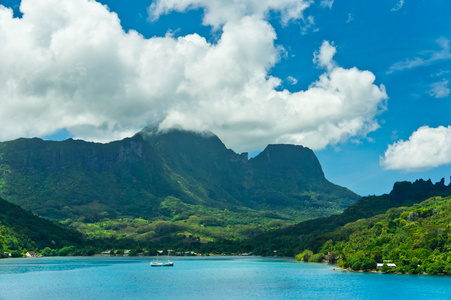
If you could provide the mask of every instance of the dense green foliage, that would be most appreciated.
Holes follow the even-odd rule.
[[[391,208],[385,213],[366,219],[362,219],[345,225],[328,234],[329,240],[323,244],[316,255],[324,255],[329,249],[339,255],[338,265],[353,270],[376,270],[376,263],[391,262],[397,267],[390,267],[386,264],[381,271],[389,273],[393,272],[415,274],[421,273],[436,274],[451,274],[451,196],[449,197],[434,197],[414,206],[406,207]],[[310,251],[305,251],[297,256],[297,260],[305,260],[305,255]]]
[[[155,255],[159,249],[173,249],[183,253],[187,252],[214,253],[218,254],[227,253],[241,253],[250,251],[237,241],[224,240],[218,239],[214,242],[205,243],[205,239],[172,232],[171,223],[163,221],[153,227],[160,233],[166,232],[165,236],[153,240],[143,239],[142,241],[129,239],[123,237],[131,237],[126,234],[122,236],[122,227],[112,228],[110,230],[118,229],[118,234],[113,234],[109,236],[101,237],[79,228],[85,234],[84,236],[79,232],[65,227],[32,214],[15,205],[0,198],[0,258],[11,257],[23,257],[27,251],[32,251],[44,256],[60,256],[93,255],[107,250],[118,255],[124,254],[124,249],[130,249],[130,255],[136,255],[141,252],[150,255]],[[130,225],[144,224],[148,221],[136,219],[132,220],[122,220]],[[105,221],[105,226],[122,226],[122,222]]]
[[[111,218],[103,210],[103,215],[94,218],[94,222],[85,215],[76,214],[71,207],[65,207],[67,218],[62,222],[67,226],[78,229],[83,235],[36,216],[0,198],[0,232],[1,258],[8,253],[13,257],[18,257],[31,250],[43,255],[91,255],[107,250],[114,255],[123,255],[126,249],[130,249],[130,255],[146,254],[155,255],[159,249],[172,249],[180,253],[229,254],[250,252],[266,255],[291,255],[297,252],[296,259],[311,262],[329,261],[354,270],[374,270],[377,262],[390,261],[396,264],[396,269],[384,264],[381,270],[385,272],[449,274],[451,270],[450,197],[440,197],[451,194],[451,186],[444,186],[444,180],[434,185],[429,181],[418,180],[414,183],[396,183],[392,192],[388,195],[364,197],[349,207],[341,214],[307,221],[281,229],[293,222],[293,216],[288,208],[273,211],[240,206],[226,206],[232,209],[194,202],[185,202],[174,196],[168,196],[162,199],[154,209],[155,219],[130,216]],[[426,197],[437,196],[419,204]],[[100,200],[95,209],[101,207]],[[271,165],[264,168],[271,170]],[[265,153],[266,158],[272,154]]]
[[[153,256],[159,249],[171,249],[181,253],[247,253],[289,256],[297,254],[297,259],[310,262],[328,261],[355,270],[370,270],[383,260],[395,262],[397,267],[382,266],[383,272],[426,273],[432,274],[450,273],[450,206],[451,184],[445,187],[444,180],[434,185],[431,181],[397,182],[389,195],[365,197],[354,203],[358,196],[327,181],[313,152],[307,148],[289,145],[270,145],[258,156],[249,160],[246,154],[237,154],[226,148],[216,136],[177,131],[161,133],[148,129],[132,138],[106,144],[87,143],[82,141],[47,142],[39,139],[20,139],[15,141],[0,143],[0,195],[38,214],[63,223],[62,226],[34,215],[0,198],[0,255],[20,256],[31,250],[43,255],[90,255],[107,250],[121,256],[127,248],[132,256],[142,252]]]
[[[0,196],[34,213],[52,220],[62,221],[96,238],[130,237],[140,241],[148,241],[164,238],[174,238],[178,235],[190,236],[203,241],[215,239],[229,239],[238,240],[256,235],[268,230],[280,228],[304,220],[338,213],[360,197],[348,190],[335,185],[326,180],[316,157],[310,149],[291,145],[270,145],[257,157],[248,160],[247,154],[237,154],[224,146],[214,134],[201,134],[176,130],[160,133],[148,128],[133,137],[106,144],[90,143],[71,139],[61,142],[44,141],[39,139],[22,139],[0,143]]]
[[[338,238],[345,241],[349,236],[349,232],[344,230],[335,230],[344,226],[349,223],[362,219],[385,213],[388,209],[403,206],[409,206],[423,201],[430,197],[437,196],[446,196],[451,195],[451,184],[447,186],[444,184],[444,180],[435,184],[430,181],[417,180],[415,183],[405,182],[396,182],[391,193],[379,196],[372,196],[364,197],[346,209],[342,214],[310,220],[279,230],[275,230],[261,235],[254,238],[250,241],[253,247],[253,252],[265,255],[270,255],[276,249],[281,255],[294,256],[306,249],[309,249],[316,253],[331,239]]]
[[[152,221],[141,218],[127,218],[113,219],[105,218],[98,222],[94,223],[89,223],[68,219],[62,223],[74,227],[83,232],[90,238],[131,238],[138,241],[146,241],[184,236],[187,241],[198,240],[202,242],[208,242],[217,239],[240,240],[255,236],[269,230],[283,227],[292,224],[281,215],[265,211],[258,211],[242,208],[241,210],[231,211],[226,209],[222,210],[199,205],[184,204],[179,199],[172,197],[168,197],[161,203],[161,207],[170,211],[170,217],[167,217]]]
[[[23,252],[34,251],[48,247],[52,249],[60,249],[69,246],[76,246],[79,248],[83,248],[84,240],[82,234],[74,230],[64,228],[57,224],[36,216],[14,204],[10,203],[5,200],[0,198],[0,256],[5,256],[5,252],[10,253],[14,256],[22,256]]]

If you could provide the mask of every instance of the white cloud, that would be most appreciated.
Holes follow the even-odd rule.
[[[308,33],[309,31],[310,30],[314,32],[320,31],[319,30],[319,29],[315,27],[315,21],[314,17],[310,15],[306,18],[303,19],[304,23],[302,27],[301,28],[301,33],[304,35]]]
[[[12,11],[0,6],[0,121],[0,139],[5,140],[25,136],[44,136],[65,128],[78,138],[100,141],[107,141],[131,135],[150,122],[162,121],[161,127],[181,126],[186,129],[214,131],[230,147],[236,151],[250,151],[263,148],[267,143],[286,142],[301,144],[316,149],[361,137],[378,128],[377,115],[385,109],[384,105],[387,98],[384,87],[374,85],[375,77],[371,72],[339,67],[332,59],[336,51],[332,43],[325,41],[315,56],[315,61],[325,72],[307,90],[294,93],[276,90],[282,82],[268,73],[277,63],[282,52],[275,45],[276,33],[264,17],[268,10],[275,9],[284,15],[290,6],[310,3],[297,1],[265,1],[260,8],[255,5],[244,13],[238,12],[230,21],[221,17],[213,22],[219,13],[211,7],[205,18],[216,24],[223,24],[219,40],[213,44],[196,34],[175,38],[169,35],[147,39],[133,31],[125,33],[116,14],[94,1],[82,0],[51,0],[43,1],[21,0],[22,19],[13,18]],[[164,1],[172,10],[177,5],[195,5],[190,1]],[[221,8],[222,1],[211,1]]]
[[[398,11],[402,8],[404,4],[404,0],[399,0],[400,1],[396,4],[397,5],[390,10],[393,12]]]
[[[149,8],[149,15],[151,20],[156,20],[162,15],[168,14],[172,11],[184,12],[191,9],[204,8],[204,18],[203,23],[218,28],[228,22],[235,22],[246,16],[255,16],[262,19],[266,16],[269,11],[275,11],[280,13],[282,21],[285,24],[293,20],[302,19],[304,10],[308,8],[313,2],[313,0],[156,0]]]
[[[385,157],[381,159],[380,163],[385,169],[406,171],[407,172],[422,171],[451,163],[451,126],[446,127],[440,126],[437,128],[431,128],[427,126],[423,126],[411,135],[408,141],[401,140],[389,146],[385,153]]]
[[[323,7],[329,7],[327,8],[331,9],[334,2],[334,0],[322,0],[320,4]]]
[[[296,85],[298,82],[298,80],[292,76],[288,76],[286,80],[287,80],[290,85]]]
[[[383,86],[377,87],[374,83],[375,78],[373,74],[367,71],[360,71],[355,68],[345,69],[336,66],[332,59],[334,49],[329,42],[325,41],[315,57],[318,64],[328,69],[324,74],[305,91],[290,93],[286,91],[278,92],[273,89],[278,85],[279,80],[274,78],[267,80],[260,74],[251,80],[252,84],[246,84],[240,92],[222,94],[223,98],[213,101],[209,98],[199,102],[196,107],[188,106],[171,112],[162,124],[163,128],[176,126],[196,130],[201,130],[214,127],[214,131],[224,140],[226,145],[232,145],[232,148],[240,150],[262,148],[269,142],[301,144],[316,149],[321,149],[330,144],[336,144],[357,136],[364,136],[368,133],[377,129],[378,125],[374,117],[384,109],[384,101],[387,97]],[[198,97],[205,95],[205,89],[200,89]]]
[[[450,89],[448,87],[448,80],[444,79],[442,81],[431,84],[431,87],[428,94],[435,98],[443,98],[448,97],[450,93]]]
[[[416,57],[412,59],[407,59],[403,61],[398,62],[391,66],[387,72],[388,74],[392,73],[396,71],[400,71],[412,69],[417,67],[426,66],[436,62],[444,60],[451,59],[450,42],[447,38],[442,37],[437,40],[437,42],[442,49],[438,51],[426,51],[423,55]]]
[[[448,70],[439,70],[441,71],[436,72],[438,73],[432,74],[431,75],[432,78],[437,77],[439,77],[446,74],[448,74],[451,72]]]
[[[334,57],[336,53],[336,49],[333,44],[331,44],[327,41],[323,41],[323,42],[319,50],[320,51],[315,52],[313,61],[319,66],[321,67],[325,67],[329,70],[333,69],[335,66],[335,62],[333,61],[333,57]]]

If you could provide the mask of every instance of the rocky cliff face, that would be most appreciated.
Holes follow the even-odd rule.
[[[324,179],[324,174],[318,160],[313,151],[308,148],[301,146],[280,144],[278,145],[268,145],[263,152],[251,160],[254,167],[264,170],[264,169],[269,170],[272,172],[278,172],[282,171],[287,172],[294,172],[306,178]]]
[[[238,154],[224,146],[218,137],[210,133],[202,134],[178,130],[173,130],[163,133],[148,128],[133,137],[106,144],[90,143],[72,139],[61,142],[44,141],[39,139],[23,139],[0,143],[0,196],[46,217],[62,219],[72,216],[82,216],[89,219],[118,216],[153,217],[160,215],[159,205],[168,196],[176,197],[185,203],[227,209],[251,208],[258,210],[288,210],[299,213],[306,210],[315,210],[317,215],[328,215],[339,212],[360,197],[344,188],[335,185],[326,180],[318,160],[312,151],[305,147],[289,145],[270,145],[258,156],[249,160],[246,154]]]
[[[444,178],[439,182],[433,184],[430,179],[426,181],[422,179],[416,180],[414,183],[405,181],[395,183],[392,190],[389,195],[390,201],[394,204],[413,204],[434,196],[447,196],[451,194],[451,182],[447,187],[445,184],[445,180]]]

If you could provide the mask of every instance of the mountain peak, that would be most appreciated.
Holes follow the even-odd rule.
[[[312,150],[306,147],[289,144],[270,144],[261,153],[251,160],[252,163],[271,169],[296,170],[304,175],[324,178],[324,175],[321,166],[316,156]]]

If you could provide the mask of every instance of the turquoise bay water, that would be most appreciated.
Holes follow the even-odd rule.
[[[173,258],[175,267],[152,268],[149,264],[152,258],[138,257],[69,257],[59,258],[0,259],[0,299],[229,299],[419,299],[451,299],[451,277],[437,276],[399,275],[356,273],[342,271],[324,264],[309,264],[296,262],[292,259],[249,257],[194,257]]]

